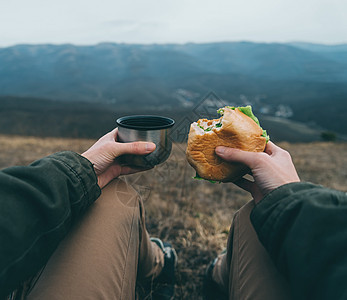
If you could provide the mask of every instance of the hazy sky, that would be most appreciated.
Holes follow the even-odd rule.
[[[172,43],[230,41],[237,41],[244,40],[266,42],[279,42],[302,41],[333,44],[338,43],[347,43],[347,0],[216,0],[212,1],[200,0],[125,0],[121,1],[115,0],[0,0],[0,47],[21,43],[55,43],[94,44],[107,41],[111,42],[140,43]]]

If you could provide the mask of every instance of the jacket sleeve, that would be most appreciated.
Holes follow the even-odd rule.
[[[86,159],[76,153],[70,152],[61,152],[39,160],[26,167],[12,167],[0,171],[0,298],[15,289],[21,281],[36,273],[46,262],[75,221],[79,218],[90,204],[97,199],[100,194],[100,190],[97,184],[97,179],[92,164]]]
[[[346,193],[329,189],[309,183],[292,183],[281,187],[267,195],[252,211],[251,220],[260,240],[265,247],[278,268],[289,281],[295,299],[347,299],[347,197]]]

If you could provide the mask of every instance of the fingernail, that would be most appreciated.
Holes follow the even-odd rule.
[[[147,152],[149,152],[153,151],[156,147],[154,143],[146,143],[146,147],[145,147]]]
[[[218,147],[217,147],[215,151],[216,151],[217,154],[224,154],[225,152],[225,147],[220,146]]]

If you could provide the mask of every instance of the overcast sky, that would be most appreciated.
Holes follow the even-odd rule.
[[[96,0],[0,0],[0,47],[23,43],[35,44],[40,43],[71,43],[84,45],[102,42],[133,43],[172,43],[230,41],[285,42],[302,41],[331,44],[347,43],[347,0],[215,0],[211,1],[201,0]]]

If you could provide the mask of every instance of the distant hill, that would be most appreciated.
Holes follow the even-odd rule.
[[[347,45],[328,46],[303,43],[279,44],[270,44],[243,42],[232,42],[228,43],[148,45],[135,45],[104,43],[93,46],[57,45],[20,45],[0,49],[0,96],[31,97],[67,101],[71,103],[85,101],[97,104],[115,104],[120,112],[130,107],[152,111],[177,110],[194,107],[209,91],[214,91],[224,102],[238,105],[252,104],[256,112],[274,116],[284,116],[291,119],[346,134],[345,117],[347,113]]]
[[[202,76],[217,80],[222,76],[227,80],[239,82],[243,77],[251,82],[257,80],[280,80],[347,83],[347,45],[331,46],[304,44],[262,44],[245,42],[235,43],[189,44],[181,45],[149,45],[101,44],[94,46],[54,45],[21,45],[0,49],[0,90],[2,95],[16,95],[55,98],[56,99],[102,101],[115,99],[120,101],[130,96],[129,85],[136,89],[135,90],[159,95],[182,86],[188,77],[197,88],[202,86],[199,80]]]
[[[153,114],[153,110],[142,107],[129,107],[125,110],[119,110],[117,105],[113,104],[78,102],[73,102],[68,105],[63,101],[57,101],[45,99],[24,98],[0,96],[0,134],[8,134],[26,136],[55,137],[94,138],[98,138],[115,127],[115,120],[120,117],[131,114]],[[267,130],[273,142],[284,141],[296,143],[299,142],[312,142],[321,140],[322,128],[318,128],[288,119],[258,114],[259,119],[263,128]],[[194,121],[197,117],[192,110],[188,110],[183,108],[161,110],[160,114],[173,118],[177,122],[170,136],[173,141],[181,143],[186,142],[190,122]],[[338,134],[337,139],[340,141],[347,141],[347,137]]]

